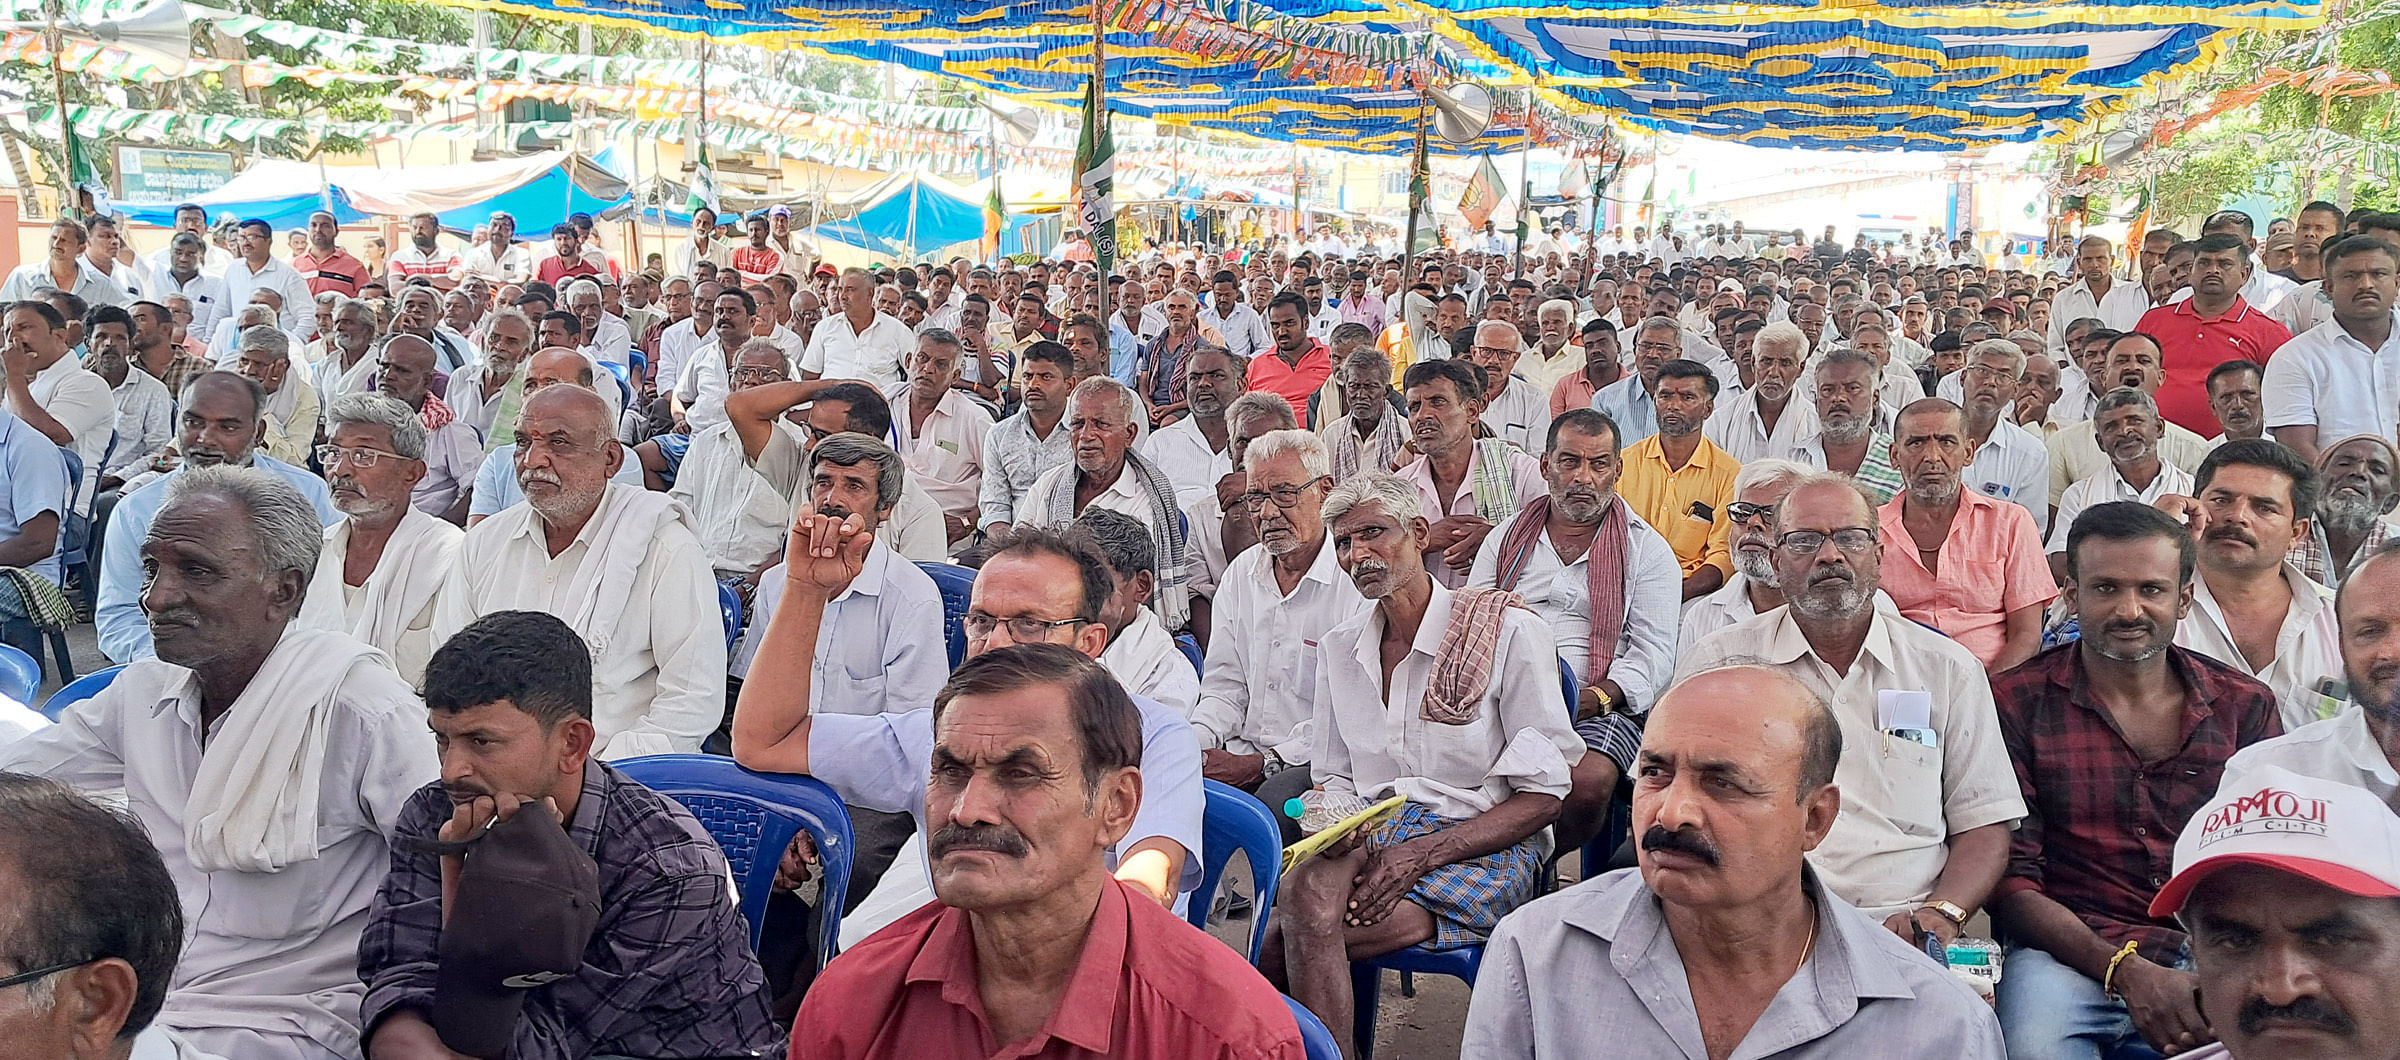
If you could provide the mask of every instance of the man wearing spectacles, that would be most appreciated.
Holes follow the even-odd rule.
[[[431,639],[434,596],[450,572],[463,532],[409,503],[413,488],[423,475],[427,433],[417,415],[395,400],[378,395],[356,394],[338,397],[327,410],[329,443],[315,449],[335,504],[347,517],[326,531],[322,553],[299,619],[303,625],[346,632],[390,655],[395,669],[413,686],[420,685],[434,646]]]
[[[1487,394],[1481,420],[1497,438],[1510,442],[1529,455],[1539,457],[1545,449],[1548,421],[1546,392],[1513,373],[1523,351],[1521,332],[1515,325],[1490,319],[1477,326],[1469,357],[1485,372]]]
[[[381,351],[377,374],[378,391],[417,412],[428,433],[424,458],[425,475],[414,487],[412,504],[455,525],[462,524],[472,507],[473,484],[482,458],[482,437],[475,427],[457,418],[450,408],[429,389],[437,367],[437,354],[431,343],[414,335],[397,335],[386,341]]]
[[[103,1060],[215,1060],[175,1033],[154,1024],[164,1004],[181,949],[184,922],[173,881],[159,854],[135,822],[46,779],[0,773],[0,887],[18,909],[37,914],[15,917],[1,944],[15,963],[0,969],[0,1037],[14,1056]]]
[[[1680,325],[1671,317],[1653,316],[1644,319],[1631,330],[1635,372],[1596,391],[1589,406],[1607,415],[1625,431],[1624,445],[1631,445],[1649,437],[1658,431],[1656,404],[1654,398],[1660,369],[1666,362],[1683,356]]]
[[[758,771],[807,774],[825,783],[852,806],[917,817],[920,836],[927,809],[927,769],[934,737],[931,694],[887,702],[883,712],[870,715],[812,709],[827,674],[810,649],[835,614],[832,601],[859,577],[872,551],[871,528],[857,513],[841,517],[803,509],[790,536],[782,605],[759,636],[749,679],[743,684],[733,726],[733,754],[745,766]],[[1061,644],[1097,660],[1109,644],[1102,614],[1114,585],[1105,560],[1086,543],[1056,531],[1020,527],[1001,543],[976,575],[964,626],[968,657],[1019,644]],[[1201,814],[1200,753],[1190,725],[1180,712],[1134,694],[1141,717],[1141,799],[1130,830],[1109,853],[1109,871],[1162,905],[1174,906],[1197,881]],[[928,886],[922,870],[888,871],[870,906],[900,912],[922,905],[894,895]],[[881,923],[856,918],[844,920],[845,939],[862,938]]]
[[[1824,695],[1842,727],[1846,748],[1835,773],[1845,810],[1811,858],[1825,886],[1914,942],[1925,932],[1946,944],[1988,896],[2006,865],[2012,823],[2025,815],[2024,803],[2004,748],[1987,677],[1975,656],[1943,635],[1876,606],[1886,544],[1902,531],[1882,522],[1854,482],[1820,472],[1798,480],[1775,508],[1774,571],[1788,606],[1728,626],[1703,639],[1685,661],[1692,673],[1747,660],[1785,671]]]
[[[800,480],[799,447],[783,447],[754,461],[746,457],[741,436],[730,420],[721,420],[690,434],[666,492],[691,511],[716,578],[734,584],[746,596],[761,583],[761,571],[779,555],[794,492]],[[789,363],[772,341],[756,336],[742,344],[732,374],[733,394],[786,381]],[[670,438],[648,440],[635,448],[645,463],[670,444]]]

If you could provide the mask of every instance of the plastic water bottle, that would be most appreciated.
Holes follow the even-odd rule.
[[[2002,976],[2003,955],[2001,947],[1993,940],[1961,936],[1948,945],[1948,965],[1953,974],[1972,987],[1987,1000],[1993,997],[1995,988]]]

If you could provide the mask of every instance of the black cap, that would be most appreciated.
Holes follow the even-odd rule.
[[[472,841],[467,851],[441,937],[430,1023],[445,1046],[471,1057],[494,1058],[508,1055],[526,991],[577,974],[601,913],[597,866],[540,804],[528,804]]]

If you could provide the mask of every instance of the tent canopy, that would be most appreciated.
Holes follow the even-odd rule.
[[[556,151],[499,160],[401,169],[372,166],[331,166],[276,159],[260,160],[219,189],[192,200],[212,213],[267,221],[279,230],[304,226],[310,212],[330,208],[342,223],[353,223],[371,216],[405,216],[420,212],[435,212],[445,227],[463,232],[487,221],[493,212],[508,211],[521,234],[538,239],[575,212],[599,213],[629,199],[627,182],[596,161],[567,152]],[[132,220],[170,226],[176,203],[124,203],[120,207]]]
[[[2321,0],[2015,0],[1965,5],[1954,0],[1763,0],[1695,5],[1639,0],[1213,0],[1198,4],[1119,4],[1106,9],[1110,108],[1123,114],[1338,149],[1397,154],[1411,149],[1419,111],[1414,83],[1476,80],[1498,87],[1509,109],[1482,138],[1458,147],[1434,137],[1433,150],[1456,154],[1515,149],[1523,140],[1523,99],[1536,104],[1536,142],[1596,135],[1580,115],[1646,128],[1778,146],[1857,150],[1952,149],[2067,136],[2125,105],[2142,89],[2212,61],[2235,32],[2311,29],[2322,21]],[[937,0],[897,7],[879,0],[441,0],[448,3],[628,22],[672,32],[801,47],[953,76],[1027,101],[1074,106],[1091,67],[1093,0]]]

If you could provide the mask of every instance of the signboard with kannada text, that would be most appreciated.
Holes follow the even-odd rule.
[[[222,187],[234,177],[234,157],[228,152],[200,150],[166,149],[119,145],[116,149],[116,198],[126,202],[157,202],[189,199]]]

